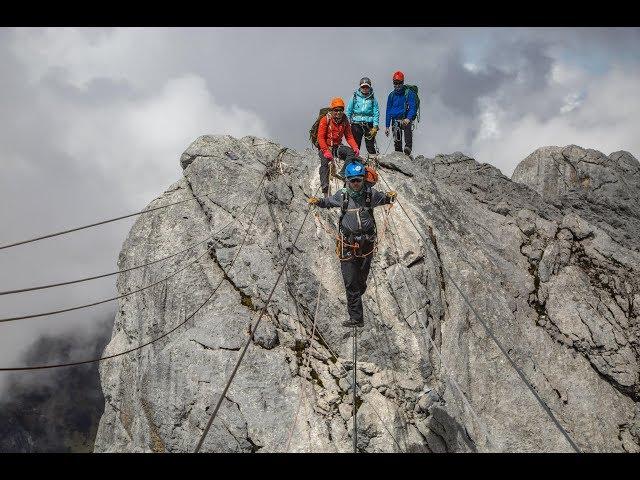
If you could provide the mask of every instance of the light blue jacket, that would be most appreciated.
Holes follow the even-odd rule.
[[[356,90],[348,103],[345,113],[350,122],[361,122],[372,123],[376,128],[379,124],[379,108],[377,100],[374,95],[373,90],[365,97],[359,89]]]

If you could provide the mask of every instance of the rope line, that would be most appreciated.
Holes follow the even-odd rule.
[[[41,313],[14,317],[0,318],[0,323],[36,318],[45,316],[49,316],[92,307],[120,299],[146,290],[166,281],[195,264],[213,248],[209,247],[205,252],[198,256],[189,263],[160,280],[140,288],[124,294],[94,302],[82,305]],[[233,222],[230,222],[221,229],[210,236],[209,239],[219,233]],[[259,189],[266,177],[266,173],[263,177],[257,189]],[[259,198],[256,204],[256,209],[259,202]],[[258,190],[258,196],[259,196],[261,190]],[[250,204],[248,202],[243,209]],[[172,256],[178,255],[174,253]]]
[[[195,264],[210,251],[212,247],[208,247],[203,253],[199,255],[190,262],[160,280],[127,293],[94,302],[67,308],[45,312],[21,316],[0,318],[0,323],[10,322],[14,321],[30,319],[47,316],[51,316],[92,307],[120,299],[146,290],[166,281]]]
[[[294,251],[296,243],[300,235],[311,210],[311,205],[309,205],[307,211],[299,228],[295,238],[291,246],[288,250],[288,254],[271,291],[261,312],[254,327],[253,327],[228,381],[225,386],[223,391],[220,396],[213,412],[209,420],[197,445],[194,453],[198,453],[219,410],[221,405],[242,361],[251,342],[269,303],[282,276],[290,258]]]
[[[322,334],[320,330],[315,321],[317,315],[319,304],[316,304],[316,311],[312,328],[312,337],[316,332],[321,341],[321,345],[324,345],[329,352],[337,361],[339,357],[330,347],[329,344]],[[376,408],[371,404],[370,406],[379,420],[381,424],[396,444],[402,452],[402,447],[386,425]],[[337,363],[347,378],[348,376],[348,372],[341,363]],[[297,310],[298,302],[295,296],[293,299]],[[356,388],[360,390],[360,386],[356,383]],[[298,323],[302,324],[298,318]],[[306,357],[310,360],[310,356]],[[296,420],[294,418],[294,425]],[[330,214],[327,212],[327,216]],[[304,388],[306,389],[306,385]]]
[[[302,404],[302,400],[303,390],[302,379],[300,375],[300,389],[298,401],[298,406],[290,429],[286,446],[284,451],[288,452],[289,450],[293,434],[297,421],[299,411]],[[316,307],[313,319],[312,328],[311,334],[307,336],[310,343],[310,345],[312,340],[315,333],[316,327],[316,321],[318,314],[320,302],[321,290],[319,285],[317,298],[316,303]],[[308,369],[310,362],[310,354],[307,350],[306,354],[304,367]]]
[[[25,288],[13,290],[0,291],[0,296],[39,290],[80,283],[124,273],[152,265],[174,257],[190,250],[204,243],[223,231],[235,221],[236,217],[233,215],[233,219],[220,229],[198,242],[184,249],[161,258],[156,259],[144,264],[137,265],[116,271],[82,278],[74,280]],[[237,215],[243,212],[251,202],[249,202],[239,211]]]
[[[414,312],[407,317],[408,318],[415,312],[417,321],[421,331],[424,330],[423,338],[427,338],[440,360],[441,365],[449,374],[449,379],[454,387],[458,390],[462,397],[463,401],[467,406],[473,415],[483,431],[489,445],[495,444],[484,421],[479,416],[471,404],[461,387],[455,379],[453,370],[448,367],[440,351],[428,332],[426,323],[420,321],[419,311],[412,291],[409,286],[404,269],[401,269],[404,282],[406,288],[413,307]],[[391,219],[392,225],[395,235],[391,236],[399,259],[401,258],[399,249],[395,239],[398,230],[394,220]]]
[[[463,298],[471,310],[481,323],[486,331],[521,379],[565,438],[572,448],[579,454],[580,450],[574,442],[568,433],[560,423],[546,403],[539,395],[526,376],[507,352],[489,327],[487,323],[484,319],[478,312],[457,284],[436,253],[435,255],[420,231],[405,209],[401,202],[396,199],[400,207],[422,240],[425,246],[438,262],[449,279]],[[385,179],[380,174],[380,177],[388,188],[391,188]]]
[[[383,427],[394,441],[400,451],[403,452],[403,448],[390,430],[373,404],[368,404],[374,412]],[[318,327],[317,332],[319,337],[322,341],[322,344],[326,347],[329,352],[337,361],[339,357],[331,348],[329,344],[322,334]],[[344,366],[338,361],[337,364],[344,374],[346,379],[348,377],[348,372]],[[356,381],[355,387],[360,391],[361,395],[364,395],[360,386]],[[327,212],[327,217],[329,216],[329,212]]]
[[[121,356],[132,352],[154,343],[167,336],[189,321],[192,318],[206,305],[215,294],[224,281],[225,277],[224,274],[218,284],[217,284],[212,293],[196,310],[175,327],[155,338],[143,344],[131,349],[115,354],[83,361],[25,367],[20,367],[0,368],[0,371],[22,371],[39,370],[66,367],[79,365],[98,362]],[[247,228],[243,239],[238,250],[230,263],[229,270],[230,271],[239,255],[245,243],[254,220],[257,209],[260,203],[258,199],[249,224]]]
[[[202,198],[216,192],[215,190],[210,192],[187,199],[148,209],[133,213],[110,219],[62,231],[41,236],[26,240],[0,246],[0,250],[9,248],[50,238],[94,227],[128,218],[150,212]]]

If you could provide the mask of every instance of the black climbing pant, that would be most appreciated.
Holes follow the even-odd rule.
[[[364,135],[366,148],[368,153],[373,155],[377,154],[376,144],[375,141],[375,136],[369,139],[369,132],[373,127],[373,123],[355,123],[355,122],[351,124],[351,128],[355,141],[359,148]]]
[[[322,192],[327,193],[329,189],[329,161],[324,156],[322,150],[318,149],[320,161],[319,173]],[[344,170],[344,166],[354,159],[355,157],[354,151],[348,146],[342,145],[332,147],[332,155],[344,161],[342,172]]]
[[[365,257],[356,257],[346,261],[341,261],[341,269],[346,292],[348,314],[352,321],[360,322],[364,319],[362,298],[367,288],[367,281],[373,257],[373,253]],[[366,246],[366,252],[370,251],[371,246]]]
[[[405,146],[410,152],[412,149],[412,128],[413,122],[410,122],[405,126],[402,125],[401,121],[393,121],[392,131],[394,143],[394,147],[395,151],[401,152],[403,151],[402,144],[402,137],[404,132],[404,138]]]

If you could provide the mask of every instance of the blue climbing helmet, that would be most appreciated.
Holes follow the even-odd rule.
[[[352,162],[347,165],[345,169],[345,178],[358,177],[364,177],[365,173],[365,167],[361,163],[357,162]]]

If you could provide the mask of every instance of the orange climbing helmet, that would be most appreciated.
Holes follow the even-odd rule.
[[[404,82],[404,76],[403,72],[400,71],[396,71],[393,75],[393,80],[395,81],[399,81]]]
[[[336,97],[331,99],[330,106],[331,109],[340,108],[345,108],[345,104],[343,99],[339,97]]]

